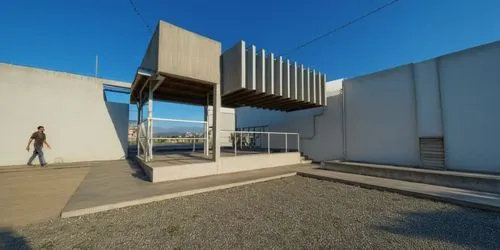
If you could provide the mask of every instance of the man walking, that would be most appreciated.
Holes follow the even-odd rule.
[[[38,126],[37,131],[32,134],[29,140],[28,145],[25,150],[29,151],[31,143],[34,139],[34,149],[33,153],[28,162],[27,166],[32,166],[32,162],[38,154],[38,156],[39,160],[42,167],[45,167],[47,164],[44,158],[43,150],[42,149],[44,143],[49,149],[51,148],[47,141],[46,140],[46,136],[44,132],[45,131],[43,126]]]

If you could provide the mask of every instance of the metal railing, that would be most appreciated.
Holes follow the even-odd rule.
[[[296,148],[297,152],[300,152],[300,133],[275,132],[271,132],[245,131],[241,131],[221,130],[220,132],[230,133],[230,139],[233,145],[234,149],[234,155],[238,155],[237,150],[239,144],[241,151],[245,149],[249,150],[253,150],[256,144],[256,135],[267,135],[267,153],[270,154],[271,152],[271,135],[284,135],[284,151],[287,152],[291,149],[289,146],[289,137],[294,137],[296,140]]]
[[[154,141],[164,140],[165,141],[192,141],[192,147],[193,153],[196,149],[196,143],[200,141],[206,142],[208,139],[208,126],[206,121],[186,120],[179,119],[161,118],[157,118],[153,117],[151,118],[143,119],[138,126],[138,156],[145,160],[145,161],[149,161],[153,159],[153,151]],[[153,127],[155,121],[177,122],[186,123],[190,123],[203,124],[204,137],[178,137],[174,138],[168,137],[154,137],[154,125]],[[205,150],[205,154],[208,154],[208,150]],[[141,146],[143,150],[141,155]]]

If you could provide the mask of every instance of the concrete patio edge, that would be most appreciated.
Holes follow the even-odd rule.
[[[173,193],[148,197],[134,200],[127,201],[104,205],[68,211],[63,211],[61,214],[61,218],[67,218],[81,216],[116,209],[139,205],[170,199],[198,194],[208,192],[236,187],[279,179],[283,178],[290,177],[297,175],[297,172],[292,172],[268,177],[260,178],[246,181],[238,182],[227,184],[204,188],[196,189]]]
[[[500,206],[495,205],[490,203],[486,200],[482,201],[473,201],[465,199],[460,198],[456,198],[448,195],[431,193],[424,191],[420,191],[407,189],[400,187],[389,187],[389,185],[375,184],[367,182],[360,180],[351,180],[344,178],[324,175],[315,173],[311,173],[306,171],[298,171],[297,174],[299,176],[340,183],[350,185],[358,186],[363,188],[380,190],[381,191],[386,191],[419,198],[432,200],[436,201],[449,203],[461,206],[466,207],[496,212],[500,212]],[[378,177],[368,177],[373,178],[384,179]],[[418,183],[421,185],[429,185],[427,184],[422,184]],[[329,171],[328,169],[323,171]],[[354,173],[349,175],[355,175]],[[495,193],[490,195],[496,195]]]

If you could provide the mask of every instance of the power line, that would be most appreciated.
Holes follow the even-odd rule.
[[[134,11],[140,18],[144,24],[146,28],[149,32],[150,33],[152,33],[152,30],[148,23],[143,16],[139,11],[137,8],[137,7],[133,1],[134,0],[129,0],[129,2],[131,5]]]
[[[299,50],[311,44],[332,34],[341,30],[374,14],[396,3],[400,1],[401,0],[394,0],[381,6],[365,14],[347,22],[339,26],[334,29],[315,38],[292,49],[282,55],[286,55],[298,50]]]

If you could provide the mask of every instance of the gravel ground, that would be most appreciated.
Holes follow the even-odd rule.
[[[500,214],[481,211],[384,192],[301,177],[292,177],[284,179],[191,196],[69,219],[59,219],[46,223],[30,225],[0,233],[0,248],[13,249],[21,248],[48,249],[239,249],[354,249],[500,249]]]

